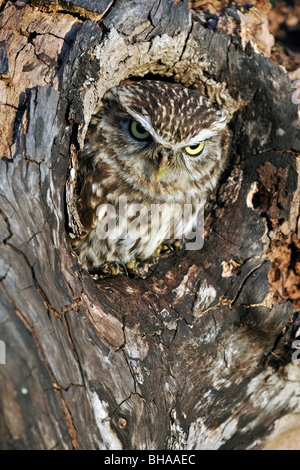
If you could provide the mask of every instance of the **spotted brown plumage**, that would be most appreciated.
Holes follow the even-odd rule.
[[[79,158],[78,201],[78,213],[85,232],[82,236],[74,239],[73,244],[83,266],[90,270],[100,269],[105,263],[116,262],[130,265],[137,259],[145,260],[151,256],[162,242],[174,239],[174,226],[182,239],[195,223],[195,214],[183,225],[180,216],[180,209],[189,203],[196,209],[197,204],[205,203],[208,193],[215,187],[226,160],[229,138],[225,116],[197,91],[186,88],[178,84],[149,80],[141,81],[115,87],[104,95],[99,111],[92,118],[87,134],[84,148]],[[117,215],[115,221],[119,229],[118,238],[113,228],[106,238],[101,235],[111,216],[109,210],[113,205]],[[140,233],[126,234],[126,229],[136,220],[137,214],[132,208],[134,204],[140,204]],[[121,202],[126,197],[127,209],[126,216],[118,217]],[[154,215],[153,206],[160,203],[163,216]],[[155,230],[150,224],[151,215]],[[168,219],[169,227],[165,227]]]

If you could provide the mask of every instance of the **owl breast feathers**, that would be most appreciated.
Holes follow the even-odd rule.
[[[195,224],[199,205],[205,203],[208,193],[215,187],[226,160],[229,138],[225,116],[197,91],[176,84],[159,81],[145,80],[115,87],[104,95],[98,113],[93,116],[86,137],[85,146],[79,157],[78,196],[78,213],[85,232],[72,242],[83,266],[90,271],[101,269],[106,263],[115,262],[127,265],[150,258],[161,243],[185,237]],[[183,208],[188,204],[193,208],[189,218],[182,218]]]

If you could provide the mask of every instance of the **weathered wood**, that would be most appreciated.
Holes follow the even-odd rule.
[[[242,449],[262,446],[276,420],[298,410],[299,366],[291,363],[292,341],[297,334],[299,299],[299,187],[298,183],[300,146],[298,108],[292,100],[293,89],[287,74],[266,57],[255,52],[238,37],[213,32],[190,14],[186,0],[177,4],[169,0],[104,2],[68,1],[67,13],[52,2],[7,2],[1,13],[0,44],[5,43],[8,60],[5,81],[0,80],[3,135],[0,166],[0,290],[1,310],[0,339],[7,343],[6,365],[0,365],[1,382],[0,401],[1,405],[0,448],[67,449]],[[163,254],[158,263],[150,266],[147,278],[120,276],[96,280],[81,268],[69,242],[65,183],[74,177],[70,156],[74,159],[82,146],[90,118],[106,91],[124,79],[152,75],[167,77],[198,89],[229,114],[233,140],[230,158],[218,189],[207,206],[204,248],[197,250]],[[101,15],[95,21],[83,10]]]

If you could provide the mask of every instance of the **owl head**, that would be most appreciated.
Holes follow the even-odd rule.
[[[133,187],[142,191],[146,195],[154,200],[175,201],[193,201],[195,195],[199,196],[199,190],[203,194],[214,187],[226,156],[227,144],[226,119],[222,112],[215,109],[212,104],[195,90],[177,84],[153,80],[144,80],[114,87],[104,95],[99,113],[91,123],[91,131],[96,138],[94,138],[95,145],[100,142],[105,148],[105,155],[100,152],[95,158],[95,165],[98,160],[109,160],[115,171],[119,172],[120,177]]]

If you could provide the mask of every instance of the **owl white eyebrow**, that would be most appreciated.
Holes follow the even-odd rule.
[[[127,106],[126,109],[132,117],[136,120],[149,132],[156,142],[166,147],[171,147],[175,150],[188,146],[199,144],[201,141],[206,140],[216,135],[217,131],[218,130],[222,129],[226,126],[227,122],[226,116],[222,115],[220,120],[214,122],[211,126],[214,129],[202,129],[197,135],[192,138],[182,142],[176,144],[172,144],[161,137],[156,133],[152,126],[150,116],[142,116],[132,110]]]
[[[224,129],[225,125],[226,127],[227,121],[226,116],[223,115],[221,119],[211,124],[212,129],[202,129],[197,135],[192,138],[178,144],[175,144],[173,148],[175,149],[184,147],[188,146],[192,146],[198,144],[202,141],[206,140],[216,135],[218,130]]]

